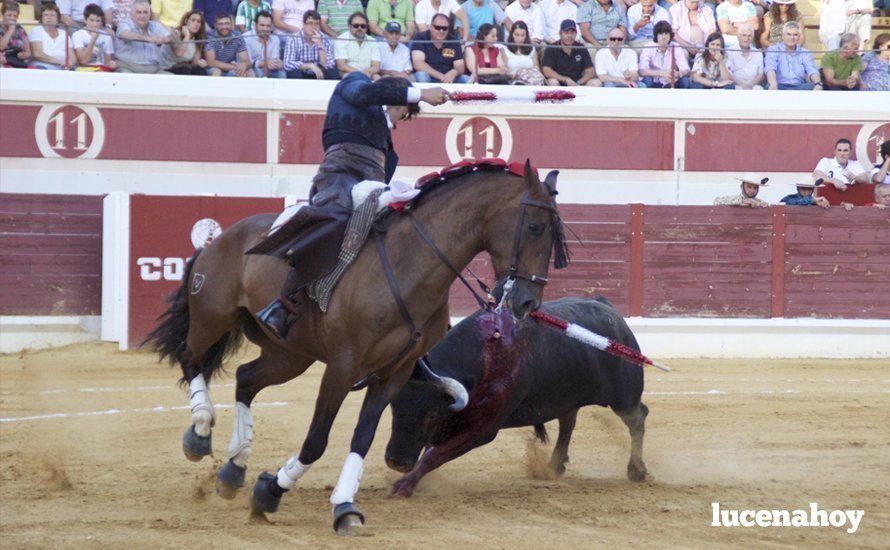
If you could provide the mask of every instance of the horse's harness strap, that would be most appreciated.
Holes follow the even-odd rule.
[[[520,202],[521,208],[520,214],[514,237],[514,243],[512,256],[510,266],[510,273],[512,277],[523,279],[542,286],[546,286],[549,281],[547,277],[533,274],[526,274],[519,271],[518,266],[518,257],[521,244],[522,229],[524,224],[525,210],[525,206],[532,206],[544,209],[550,212],[552,216],[557,211],[554,204],[530,199],[527,191]]]
[[[388,284],[396,302],[400,313],[410,328],[412,344],[420,339],[421,335],[414,322],[401,295],[395,280],[391,263],[386,252],[382,234],[376,231],[374,235],[375,244],[385,275]]]

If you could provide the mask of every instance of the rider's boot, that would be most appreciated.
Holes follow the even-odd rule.
[[[262,323],[278,337],[283,340],[286,339],[289,330],[295,319],[291,313],[293,307],[293,303],[290,297],[295,290],[293,287],[296,282],[296,274],[294,270],[290,271],[280,297],[265,307],[257,313],[258,320]],[[285,300],[292,306],[290,308],[285,304]]]

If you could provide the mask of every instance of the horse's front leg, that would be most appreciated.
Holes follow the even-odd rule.
[[[412,368],[402,368],[393,376],[386,380],[369,384],[352,440],[350,451],[345,461],[337,484],[330,498],[333,508],[333,525],[336,532],[341,535],[353,535],[364,525],[364,517],[355,506],[353,500],[358,490],[363,470],[363,461],[373,441],[376,430],[383,412],[406,383],[412,372]]]

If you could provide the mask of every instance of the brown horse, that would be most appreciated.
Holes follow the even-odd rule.
[[[183,381],[189,384],[193,423],[183,438],[184,453],[194,461],[211,453],[210,436],[215,417],[206,383],[219,370],[226,355],[237,348],[242,333],[262,349],[258,358],[237,368],[235,423],[227,463],[219,472],[217,487],[221,495],[231,499],[243,484],[252,438],[251,402],[263,388],[287,382],[303,373],[315,360],[327,363],[312,420],[301,450],[274,475],[262,472],[255,485],[251,501],[255,511],[276,512],[280,499],[325,451],[331,426],[345,397],[359,380],[367,380],[367,390],[341,477],[330,499],[334,507],[334,529],[339,533],[350,533],[365,521],[352,502],[360,481],[362,466],[382,413],[412,374],[415,361],[442,337],[448,324],[448,290],[458,274],[479,252],[488,251],[498,282],[495,293],[518,319],[540,306],[553,248],[558,268],[566,264],[566,249],[555,201],[556,171],[542,183],[526,161],[524,177],[503,170],[471,172],[431,187],[420,196],[407,215],[394,215],[377,246],[367,244],[339,282],[326,314],[309,305],[294,323],[285,342],[276,338],[258,323],[253,315],[277,296],[289,269],[281,259],[245,254],[269,228],[275,215],[257,215],[238,222],[196,254],[169,308],[147,341],[159,354],[182,366]],[[453,396],[456,409],[466,405],[466,391],[458,382],[428,373],[428,377]]]

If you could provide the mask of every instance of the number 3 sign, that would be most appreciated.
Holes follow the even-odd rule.
[[[86,106],[50,104],[43,106],[36,117],[35,128],[35,139],[41,154],[47,158],[80,158],[89,159],[96,158],[102,150],[105,134],[104,122],[97,107]]]

